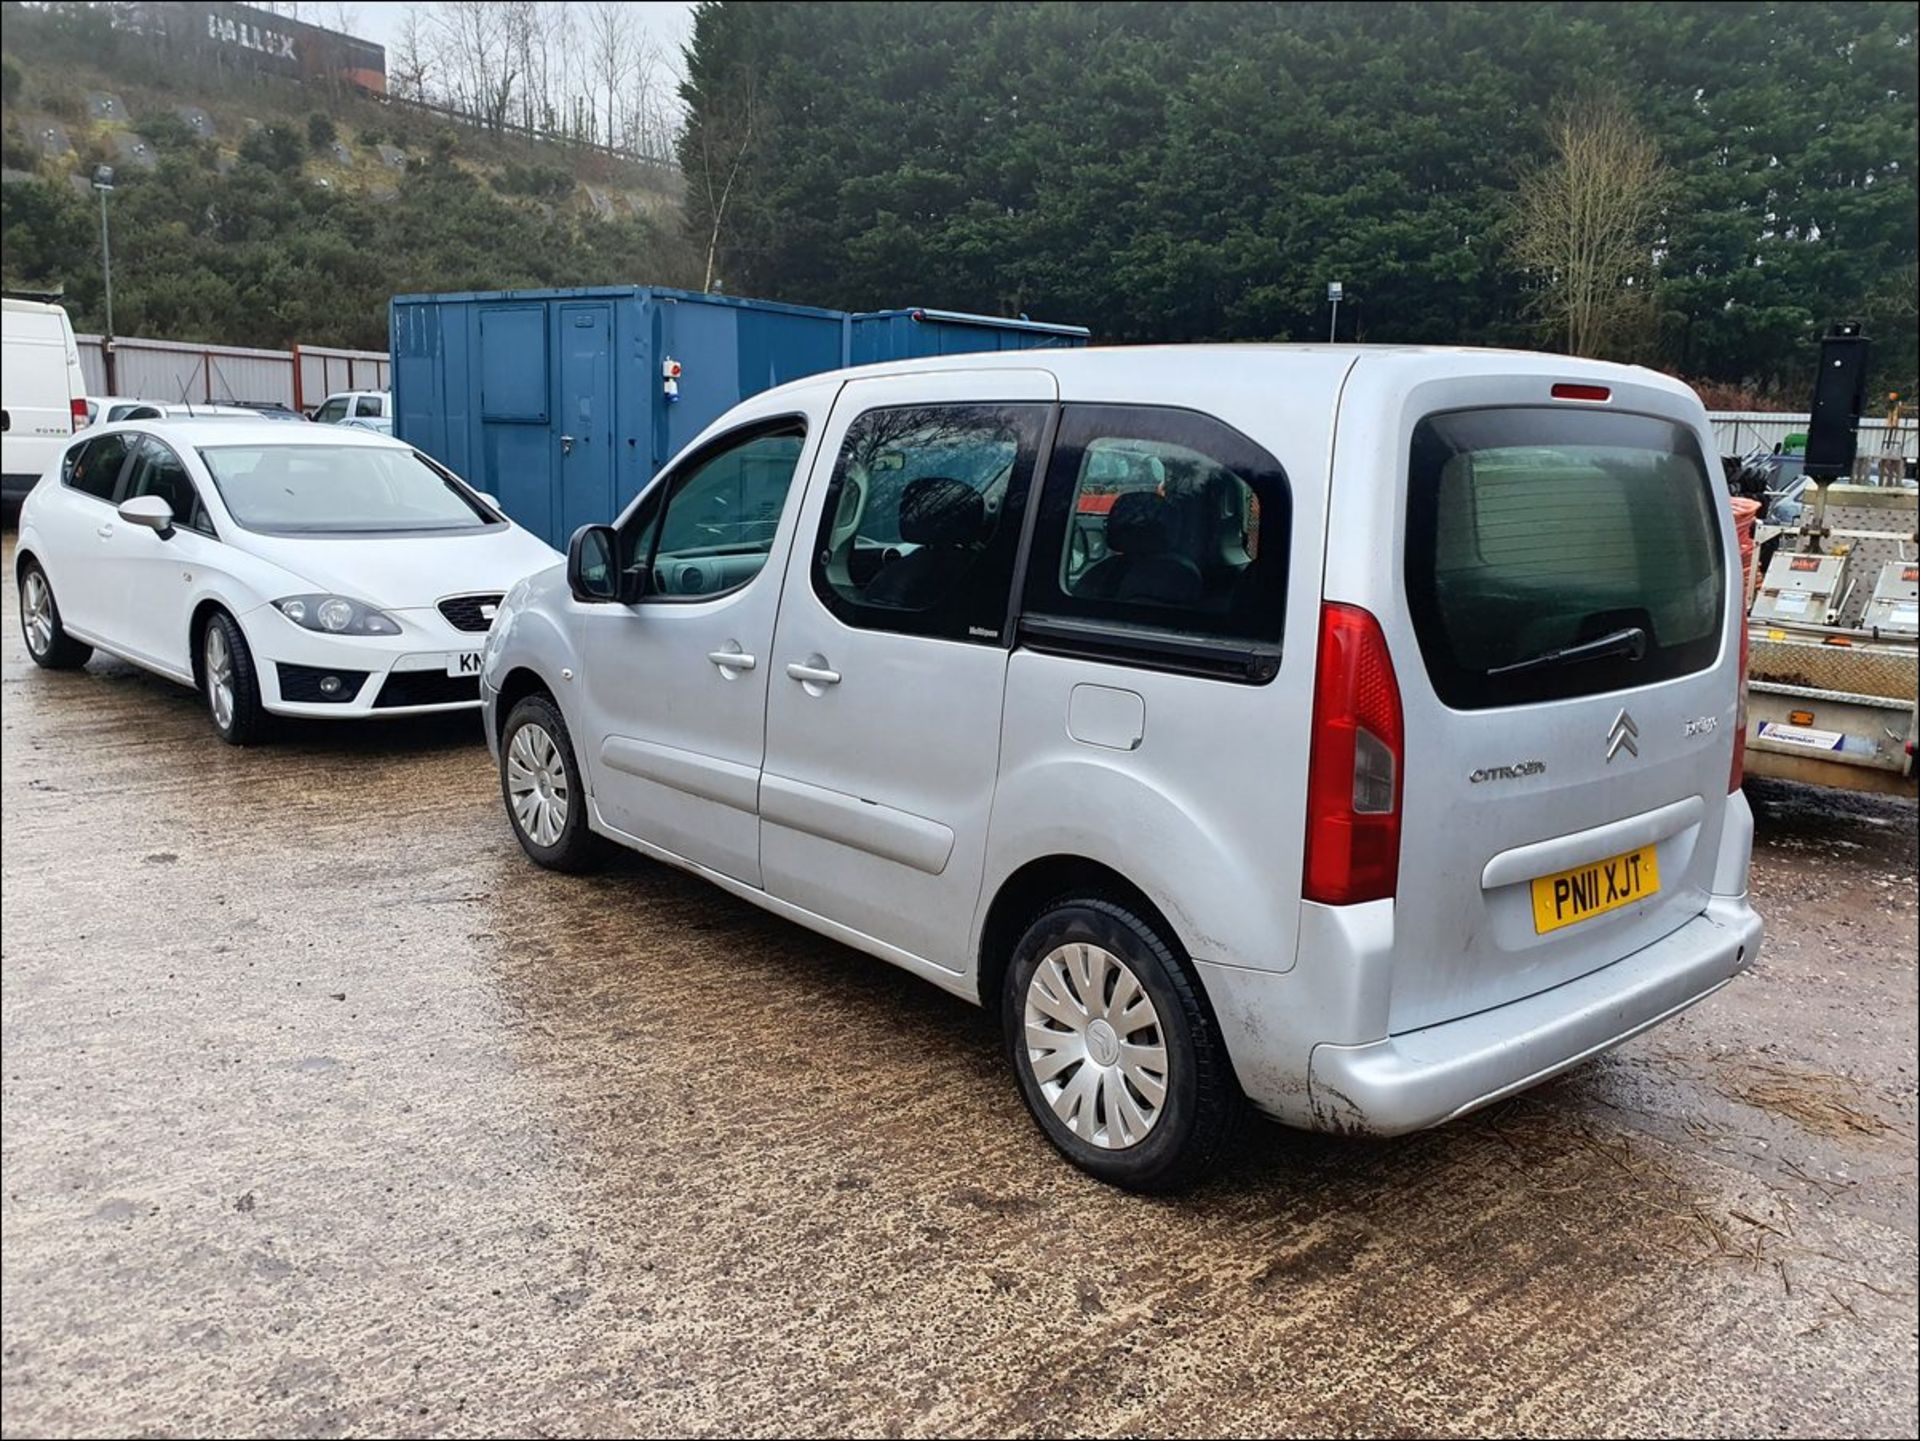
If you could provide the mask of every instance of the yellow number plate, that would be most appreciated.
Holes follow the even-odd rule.
[[[1658,892],[1659,884],[1656,847],[1651,846],[1531,881],[1531,891],[1536,933],[1543,934],[1622,907]]]

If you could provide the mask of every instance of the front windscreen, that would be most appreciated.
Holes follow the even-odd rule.
[[[1472,709],[1540,702],[1648,684],[1705,669],[1720,653],[1725,599],[1725,562],[1716,506],[1723,504],[1691,430],[1668,420],[1622,413],[1582,413],[1544,407],[1461,411],[1428,416],[1415,429],[1411,450],[1406,577],[1416,631],[1436,693],[1449,707]]]
[[[380,446],[314,445],[206,446],[200,452],[234,521],[247,529],[269,533],[356,534],[480,529],[501,522],[412,450]]]

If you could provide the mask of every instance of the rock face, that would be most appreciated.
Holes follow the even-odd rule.
[[[198,137],[204,139],[212,138],[216,133],[216,127],[210,114],[201,107],[190,105],[182,105],[176,108],[176,115]]]
[[[100,121],[125,121],[128,117],[124,106],[116,94],[106,91],[88,91],[86,101],[89,119]]]
[[[150,171],[157,166],[158,158],[153,146],[143,137],[131,131],[116,132],[112,138],[117,164]]]

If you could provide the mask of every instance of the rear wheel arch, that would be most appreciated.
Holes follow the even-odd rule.
[[[981,925],[976,977],[981,1005],[997,1007],[1000,988],[1014,948],[1035,918],[1053,902],[1066,897],[1109,901],[1126,907],[1152,926],[1175,951],[1189,954],[1183,935],[1169,920],[1165,911],[1139,886],[1113,867],[1080,855],[1056,854],[1031,859],[1006,877],[997,890]]]

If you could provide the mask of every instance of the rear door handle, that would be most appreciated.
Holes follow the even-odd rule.
[[[757,662],[754,656],[738,651],[721,650],[708,653],[708,659],[715,665],[725,670],[748,671],[756,667]]]
[[[837,685],[841,680],[840,673],[831,669],[799,662],[794,662],[786,666],[786,673],[791,679],[806,684],[822,686]]]
[[[109,523],[99,526],[96,530],[96,535],[101,538],[110,538],[114,532],[113,524]]]

